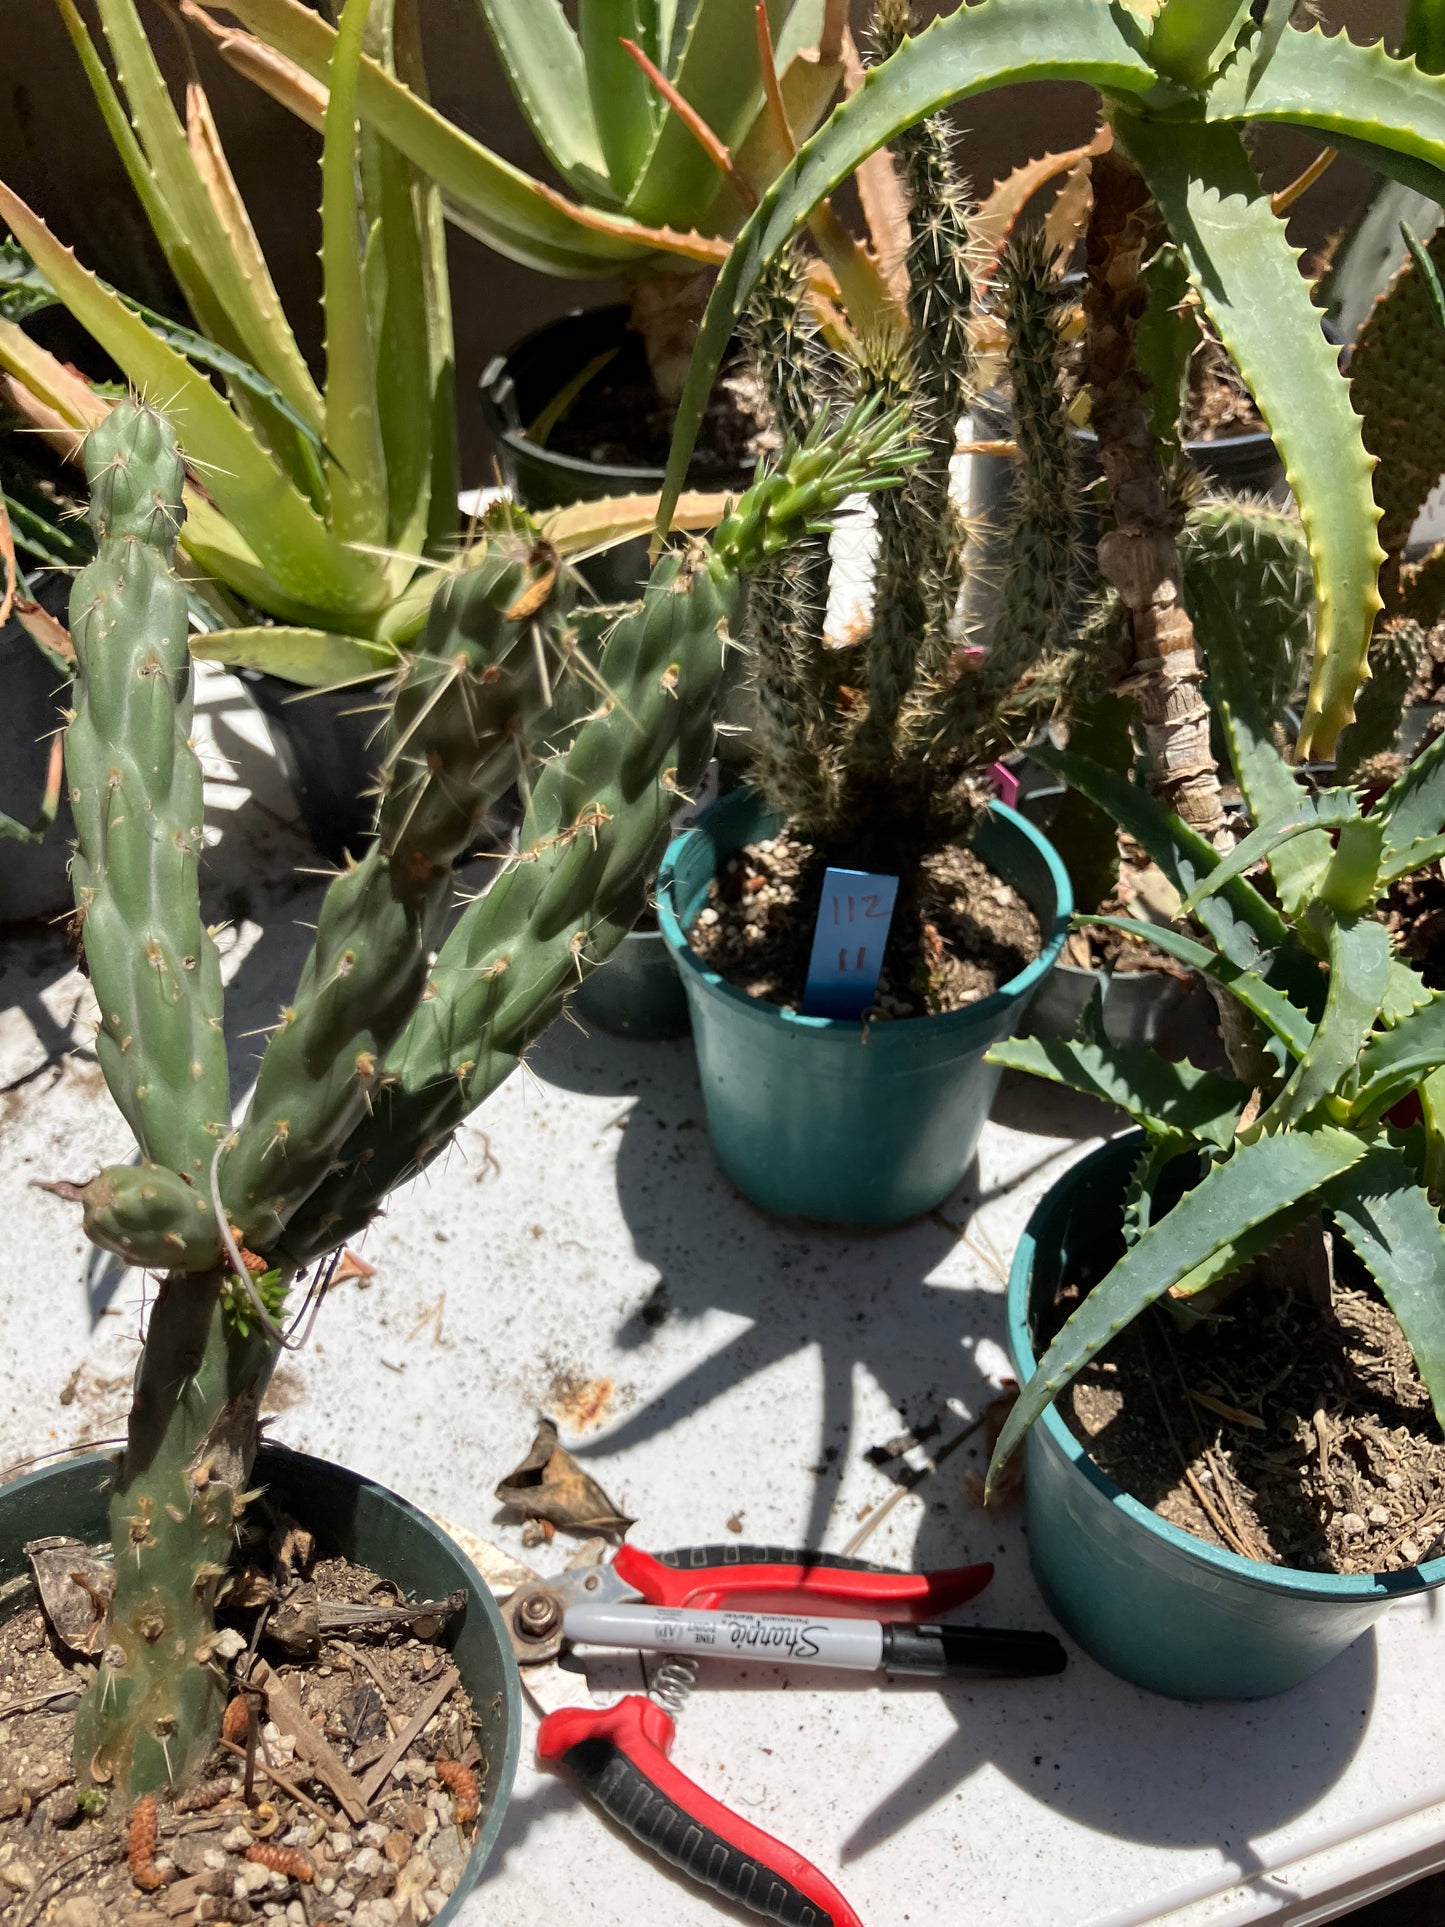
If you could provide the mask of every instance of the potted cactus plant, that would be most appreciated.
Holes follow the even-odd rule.
[[[268,1042],[245,1117],[231,1123],[218,954],[199,917],[200,777],[188,736],[191,703],[185,592],[173,566],[186,505],[185,467],[168,421],[130,400],[109,411],[84,444],[97,555],[75,581],[71,611],[77,661],[65,770],[80,843],[73,871],[81,939],[100,1014],[97,1050],[110,1090],[138,1138],[139,1161],[102,1172],[82,1190],[85,1229],[98,1245],[163,1276],[148,1322],[127,1439],[108,1499],[116,1584],[100,1671],[77,1713],[76,1775],[123,1800],[187,1782],[214,1745],[227,1683],[213,1615],[236,1524],[251,1503],[259,1401],[283,1345],[296,1342],[288,1297],[307,1278],[303,1308],[325,1290],[328,1255],[365,1225],[389,1192],[440,1153],[461,1121],[508,1073],[575,984],[617,945],[639,909],[679,789],[695,782],[710,753],[714,706],[741,575],[823,520],[846,492],[892,474],[899,423],[856,409],[837,434],[791,451],[741,499],[712,544],[694,543],[660,563],[640,604],[615,621],[583,701],[565,692],[574,658],[574,575],[520,515],[498,516],[468,567],[449,576],[393,692],[375,843],[330,886],[297,991]],[[529,733],[565,739],[533,772],[519,858],[449,929],[452,865],[490,801],[517,773]],[[347,1475],[303,1469],[290,1483],[326,1509]],[[18,1529],[35,1518],[40,1496],[28,1485],[10,1509]],[[515,1734],[488,1793],[504,1801]],[[474,1574],[472,1611],[490,1624],[491,1607]]]
[[[1009,1282],[1010,1333],[1023,1390],[997,1444],[992,1479],[1027,1436],[1031,1559],[1055,1608],[1097,1658],[1146,1686],[1183,1697],[1245,1697],[1283,1690],[1327,1662],[1397,1598],[1445,1582],[1445,1559],[1429,1556],[1439,1532],[1416,1504],[1408,1466],[1445,1455],[1445,1236],[1440,1221],[1445,1001],[1397,956],[1375,906],[1392,883],[1437,862],[1445,845],[1445,743],[1432,746],[1367,810],[1347,786],[1311,792],[1273,748],[1238,639],[1225,629],[1209,647],[1209,669],[1238,780],[1256,828],[1226,855],[1201,844],[1144,792],[1082,759],[1063,758],[1066,774],[1156,852],[1208,942],[1162,925],[1142,931],[1235,1003],[1251,1050],[1233,1078],[1111,1047],[1096,1030],[1073,1040],[1011,1040],[993,1059],[1119,1104],[1142,1129],[1071,1171],[1032,1220]],[[1141,1395],[1149,1423],[1165,1427],[1164,1471],[1145,1473],[1119,1442],[1138,1427]],[[1092,1429],[1074,1382],[1108,1383],[1111,1446]],[[1372,1406],[1383,1347],[1397,1360],[1389,1391]],[[1238,1364],[1243,1346],[1257,1359],[1264,1399]],[[1142,1381],[1126,1353],[1135,1343],[1154,1366]],[[1290,1449],[1303,1424],[1312,1449]],[[1263,859],[1268,880],[1246,876]]]
[[[997,1078],[981,1061],[986,1045],[1015,1027],[1060,950],[1069,906],[1067,877],[1049,845],[1025,819],[988,799],[979,775],[1053,712],[1079,666],[1072,631],[1082,584],[1081,499],[1061,377],[1063,347],[1048,248],[1021,233],[1006,250],[998,276],[1018,418],[1019,473],[999,577],[996,646],[985,654],[962,643],[954,628],[965,554],[948,473],[969,376],[968,208],[945,123],[934,118],[904,133],[897,155],[910,191],[909,334],[866,345],[856,362],[834,356],[808,318],[804,262],[786,254],[765,274],[743,330],[746,351],[784,437],[800,435],[848,387],[898,400],[909,409],[918,459],[901,488],[878,501],[871,611],[841,647],[825,636],[830,554],[817,540],[773,564],[753,582],[743,634],[753,656],[758,718],[751,741],[752,787],[719,803],[670,849],[659,881],[659,917],[688,991],[712,1142],[724,1167],[749,1197],[775,1211],[834,1221],[894,1223],[936,1206],[970,1165]],[[879,990],[859,1019],[820,1012],[804,994],[809,955],[827,868],[897,877],[897,899]],[[901,32],[904,10],[890,5],[874,13],[880,55]]]

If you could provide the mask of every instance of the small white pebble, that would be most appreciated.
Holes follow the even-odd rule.
[[[348,1912],[355,1906],[355,1895],[348,1889],[338,1885],[332,1897],[335,1906],[341,1911]]]
[[[212,1848],[205,1850],[202,1856],[203,1866],[209,1871],[221,1871],[227,1865],[227,1857],[221,1850]]]
[[[353,1840],[350,1833],[341,1831],[333,1831],[329,1836],[328,1845],[333,1856],[338,1859],[343,1859],[351,1852],[353,1845]]]
[[[1404,1482],[1402,1476],[1397,1471],[1386,1474],[1384,1482],[1390,1491],[1398,1491],[1402,1489]]]
[[[697,920],[702,926],[711,927],[716,925],[719,921],[719,913],[716,908],[709,906],[702,909]]]
[[[432,1777],[429,1763],[413,1757],[409,1757],[401,1763],[397,1770],[397,1776],[407,1779],[414,1786],[423,1784]]]
[[[1406,1539],[1399,1548],[1400,1555],[1407,1564],[1413,1565],[1419,1563],[1422,1556],[1420,1547],[1412,1540]]]
[[[1339,1518],[1338,1524],[1342,1533],[1352,1536],[1363,1533],[1366,1528],[1364,1519],[1356,1513],[1346,1513]]]
[[[269,1884],[271,1877],[271,1870],[259,1864],[247,1862],[235,1871],[233,1890],[237,1898],[242,1898],[258,1891]]]
[[[347,1867],[347,1875],[365,1879],[373,1877],[382,1870],[384,1863],[381,1853],[374,1846],[367,1846],[362,1849],[349,1860]]]
[[[1368,1507],[1367,1516],[1370,1523],[1377,1526],[1383,1526],[1389,1524],[1391,1515],[1386,1507],[1378,1503]]]
[[[425,1903],[429,1911],[429,1917],[434,1918],[442,1911],[446,1897],[439,1888],[434,1887],[427,1890],[423,1897]]]
[[[288,1922],[293,1923],[295,1927],[306,1927],[306,1913],[303,1904],[298,1900],[292,1900],[285,1909],[285,1916]]]
[[[254,1836],[243,1826],[237,1826],[223,1836],[220,1843],[221,1847],[230,1852],[243,1852],[254,1843]]]
[[[371,1822],[362,1827],[357,1837],[366,1847],[382,1848],[389,1836],[389,1830],[383,1823]]]

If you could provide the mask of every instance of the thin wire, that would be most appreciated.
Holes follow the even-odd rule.
[[[219,1142],[211,1163],[209,1184],[211,1201],[218,1232],[240,1282],[262,1327],[273,1341],[288,1349],[285,1334],[272,1320],[252,1281],[222,1206],[218,1182],[219,1159],[231,1140]]]

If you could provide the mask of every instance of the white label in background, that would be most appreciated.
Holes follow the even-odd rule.
[[[898,877],[829,867],[825,876],[802,1006],[805,1015],[857,1020],[874,1000],[898,888]]]

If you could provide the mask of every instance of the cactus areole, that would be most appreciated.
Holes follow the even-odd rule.
[[[899,422],[867,407],[789,452],[740,499],[710,545],[699,540],[661,560],[639,605],[617,619],[587,680],[574,672],[573,576],[522,515],[500,514],[440,596],[394,687],[375,844],[328,888],[298,987],[271,1035],[242,1121],[230,1119],[219,956],[200,915],[201,775],[190,739],[192,698],[184,595],[173,571],[186,467],[167,420],[127,400],[92,432],[85,449],[97,554],[74,584],[75,707],[66,742],[67,783],[78,831],[74,884],[107,1084],[136,1136],[140,1161],[101,1172],[84,1192],[85,1228],[94,1242],[159,1276],[110,1513],[118,1582],[107,1646],[77,1722],[76,1773],[130,1797],[187,1779],[214,1743],[226,1685],[214,1648],[214,1607],[248,1491],[261,1397],[284,1342],[290,1287],[317,1289],[327,1255],[365,1226],[390,1189],[423,1167],[513,1067],[574,986],[620,942],[643,906],[678,795],[698,781],[710,752],[722,664],[743,574],[825,520],[846,493],[889,481],[899,453]],[[491,803],[538,756],[529,743],[558,747],[533,770],[518,859],[452,922],[452,870]]]

